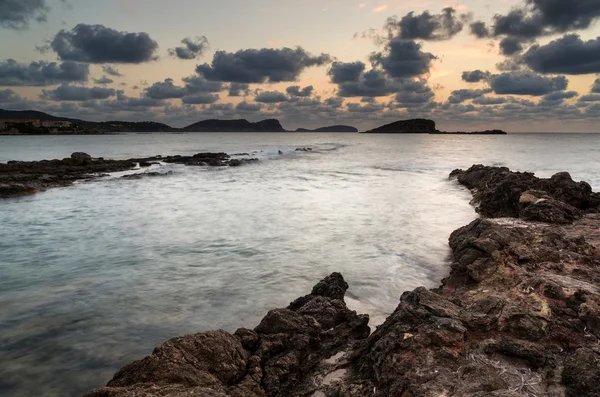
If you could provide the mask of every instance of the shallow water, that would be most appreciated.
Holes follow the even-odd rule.
[[[233,169],[219,170],[178,166],[160,166],[152,171],[173,171],[173,175],[132,181],[114,177],[49,191],[35,196],[0,201],[0,395],[21,396],[75,396],[107,382],[118,368],[151,352],[153,347],[174,336],[220,328],[232,331],[241,326],[254,327],[269,308],[286,306],[291,300],[307,293],[318,280],[334,271],[341,271],[351,286],[346,300],[355,310],[372,315],[372,324],[380,323],[394,309],[402,292],[420,286],[435,287],[448,271],[448,234],[477,216],[469,205],[470,194],[446,178],[451,170],[481,163],[531,171],[545,177],[567,169],[576,180],[587,180],[596,190],[600,190],[600,135],[574,135],[451,136],[327,134],[154,134],[134,135],[57,137],[0,137],[0,161],[67,157],[71,152],[80,151],[108,158],[125,158],[163,154],[189,154],[203,151],[252,152],[263,161],[257,164]],[[314,152],[294,152],[296,147],[312,147]]]

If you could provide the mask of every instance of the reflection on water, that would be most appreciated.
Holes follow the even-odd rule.
[[[258,164],[235,169],[217,170],[177,166],[157,166],[158,172],[174,171],[172,176],[129,181],[113,178],[50,191],[37,196],[0,201],[0,395],[21,396],[75,396],[105,383],[123,364],[149,354],[154,346],[173,336],[219,328],[232,331],[239,326],[255,326],[268,309],[286,304],[307,292],[320,278],[334,271],[342,272],[351,286],[347,300],[354,309],[371,314],[375,325],[394,309],[402,292],[423,285],[433,287],[447,274],[448,233],[476,217],[468,202],[471,195],[445,178],[452,169],[478,163],[496,163],[548,175],[565,169],[599,187],[599,137],[554,135],[540,140],[535,135],[500,137],[390,136],[298,134],[161,134],[100,137],[0,137],[0,160],[65,157],[72,151],[85,151],[99,157],[122,158],[159,154],[184,154],[202,151],[253,152],[264,161]],[[313,153],[295,153],[295,147],[313,147]]]

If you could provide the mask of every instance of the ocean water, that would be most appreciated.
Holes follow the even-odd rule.
[[[106,383],[117,369],[152,352],[153,347],[171,337],[219,328],[234,331],[238,326],[255,327],[268,309],[284,306],[297,297],[306,294],[317,281],[334,271],[340,271],[351,285],[346,302],[357,311],[370,314],[374,327],[396,308],[401,293],[419,286],[435,287],[448,272],[449,254],[447,239],[452,231],[477,217],[469,203],[470,194],[446,177],[454,168],[466,168],[475,163],[502,165],[547,177],[564,170],[600,189],[600,135],[546,134],[495,136],[363,135],[355,134],[151,134],[137,135],[54,137],[0,137],[0,161],[69,157],[71,152],[83,151],[97,157],[113,158],[220,151],[252,153],[262,162],[235,169],[210,169],[174,165],[153,167],[152,171],[174,171],[170,176],[125,181],[117,175],[32,196],[0,201],[0,396],[76,396]],[[295,152],[296,147],[311,147],[313,152]]]

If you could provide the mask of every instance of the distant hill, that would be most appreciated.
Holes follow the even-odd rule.
[[[335,126],[324,127],[312,130],[302,128],[298,128],[295,132],[339,132],[356,133],[359,131],[355,127],[343,125],[333,125]]]
[[[492,130],[468,132],[450,132],[440,131],[436,129],[436,124],[433,120],[425,119],[413,119],[409,120],[403,120],[388,124],[366,132],[368,133],[381,134],[408,134],[412,133],[425,134],[437,134],[460,135],[507,135],[506,131],[498,130]]]
[[[424,119],[414,119],[410,120],[405,120],[399,121],[385,125],[366,132],[368,133],[436,133],[437,131],[436,127],[436,123],[432,120]]]
[[[45,121],[68,121],[79,124],[86,123],[91,123],[83,120],[60,117],[50,115],[39,111],[31,110],[16,111],[12,110],[8,110],[0,109],[0,119],[29,119]]]
[[[274,119],[269,119],[254,123],[252,123],[244,119],[238,120],[220,120],[212,119],[198,122],[183,128],[181,131],[188,132],[286,132],[283,128],[278,120]]]

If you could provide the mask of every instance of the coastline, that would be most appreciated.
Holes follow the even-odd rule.
[[[312,293],[293,302],[285,309],[271,310],[254,330],[240,329],[232,335],[224,331],[215,331],[172,339],[156,349],[152,355],[125,367],[104,387],[89,393],[85,397],[124,396],[357,396],[459,396],[463,397],[564,396],[597,396],[600,391],[600,348],[600,232],[600,196],[584,183],[576,183],[565,172],[548,179],[539,179],[529,173],[515,173],[503,168],[475,166],[467,171],[456,170],[450,175],[463,185],[473,190],[478,212],[484,217],[452,233],[450,241],[453,257],[450,274],[437,289],[420,288],[403,294],[395,312],[369,336],[368,317],[349,310],[342,299],[348,287],[340,274],[334,273],[315,286]]]

